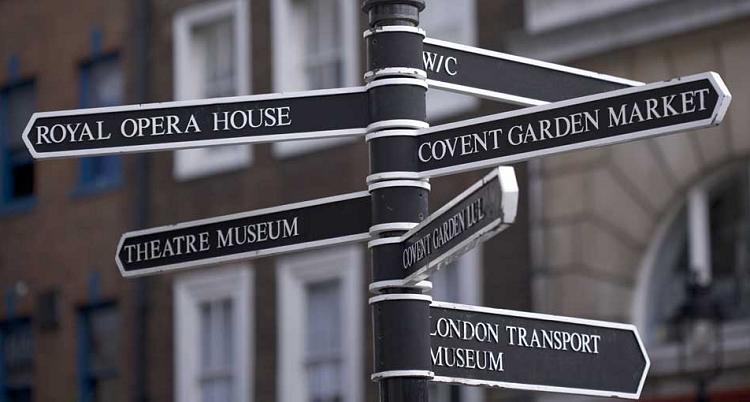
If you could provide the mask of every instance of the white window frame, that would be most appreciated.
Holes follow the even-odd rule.
[[[250,307],[254,296],[253,289],[254,276],[252,271],[247,265],[233,265],[190,272],[177,276],[174,283],[174,361],[175,383],[174,395],[178,402],[200,402],[201,396],[199,379],[201,374],[200,361],[200,307],[202,303],[228,298],[232,299],[233,313],[232,321],[236,329],[233,348],[235,358],[233,370],[234,400],[238,402],[253,402],[254,322],[254,309]]]
[[[439,39],[469,46],[475,46],[477,41],[477,28],[479,24],[477,17],[476,0],[460,0],[460,6],[454,4],[456,0],[431,0],[422,14],[420,25],[426,32],[428,38]],[[441,90],[432,89],[427,92],[426,100],[427,104],[427,116],[429,121],[441,120],[478,108],[480,100],[474,96],[458,94]],[[447,35],[437,30],[430,31],[429,17],[425,17],[425,13],[434,13],[443,12],[451,15],[447,19],[457,32],[457,36]]]
[[[290,79],[301,75],[297,70],[300,66],[290,62],[293,58],[293,54],[299,51],[300,44],[295,33],[290,27],[297,25],[293,19],[292,4],[294,0],[275,0],[271,2],[272,34],[272,53],[273,69],[272,80],[274,92],[282,92],[307,90],[306,83]],[[358,2],[350,0],[338,0],[340,12],[341,40],[343,51],[343,87],[348,87],[361,85],[362,77],[359,65],[359,44],[361,40],[359,29],[360,11]],[[343,137],[326,139],[279,142],[272,145],[272,151],[275,158],[284,159],[314,152],[341,144],[356,141],[358,137]]]
[[[207,23],[229,17],[233,18],[236,49],[236,70],[237,87],[236,95],[244,95],[250,93],[251,87],[250,83],[251,69],[249,58],[251,41],[249,28],[250,10],[248,0],[226,0],[194,5],[177,12],[173,21],[173,48],[174,100],[189,100],[200,96],[192,83],[196,81],[191,66],[191,56],[192,30],[194,26]],[[216,149],[200,148],[174,151],[173,175],[178,180],[189,180],[229,171],[241,169],[251,165],[253,157],[251,145],[232,145],[221,149],[219,154]]]
[[[458,273],[457,283],[458,293],[458,300],[452,301],[457,303],[473,305],[482,305],[482,269],[483,265],[482,258],[483,248],[481,244],[478,245],[456,260],[456,269]],[[483,387],[474,387],[460,386],[460,398],[461,402],[477,402],[484,401],[485,393]],[[438,301],[449,301],[443,300],[433,294],[433,300]],[[433,384],[443,387],[447,387],[450,385],[438,383]]]
[[[341,306],[343,331],[342,337],[343,375],[342,381],[343,401],[352,402],[364,400],[363,373],[363,330],[364,324],[362,312],[365,308],[364,288],[362,282],[362,273],[365,268],[363,262],[363,251],[360,245],[350,245],[297,254],[277,259],[277,307],[278,311],[277,378],[277,398],[281,401],[307,401],[305,354],[305,340],[306,288],[308,284],[336,279],[340,280],[343,301]]]

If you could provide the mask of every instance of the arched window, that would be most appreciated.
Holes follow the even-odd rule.
[[[730,166],[708,177],[687,191],[687,196],[682,202],[655,246],[647,263],[642,285],[640,315],[646,342],[652,345],[675,343],[677,334],[671,318],[675,316],[687,297],[686,284],[691,277],[700,284],[711,284],[712,297],[719,302],[725,321],[724,335],[731,337],[737,326],[750,323],[750,163],[742,162]]]

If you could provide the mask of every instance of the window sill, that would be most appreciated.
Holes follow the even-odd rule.
[[[31,196],[26,198],[0,203],[0,218],[23,214],[30,212],[36,205],[37,201],[35,197]]]
[[[105,181],[89,183],[78,183],[77,187],[71,192],[70,196],[75,199],[84,198],[98,195],[100,194],[118,189],[123,182],[119,179],[114,179]]]

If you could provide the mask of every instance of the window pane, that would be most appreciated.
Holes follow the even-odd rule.
[[[211,23],[195,26],[193,34],[196,48],[203,73],[202,77],[204,92],[203,97],[219,97],[236,95],[235,62],[235,44],[233,32],[233,20],[231,16]]]
[[[81,391],[86,397],[85,399],[93,401],[122,401],[122,394],[118,370],[120,333],[119,318],[116,306],[110,305],[88,308],[83,310],[84,338],[87,342],[84,352],[87,354],[82,357],[87,361],[78,364],[83,364],[82,383],[84,387]]]
[[[86,64],[82,68],[81,74],[83,93],[81,98],[83,107],[102,107],[121,105],[124,99],[123,76],[118,56],[109,56]],[[120,176],[121,165],[119,156],[100,156],[81,159],[80,165],[81,169],[80,180],[81,184],[102,187],[116,183]]]
[[[201,331],[200,336],[201,357],[202,361],[200,372],[201,395],[203,402],[232,400],[233,390],[233,352],[234,327],[233,320],[233,305],[231,299],[226,298],[204,302],[199,305]]]
[[[305,62],[309,89],[316,89],[336,87],[343,85],[343,57],[341,37],[341,29],[339,16],[340,8],[336,0],[309,0],[307,4],[307,12],[306,17],[307,29],[306,58]]]
[[[31,115],[34,111],[34,83],[28,83],[11,87],[0,93],[0,124],[0,136],[4,143],[6,170],[3,175],[4,199],[10,201],[28,197],[33,195],[34,181],[34,164],[22,141],[22,133]]]
[[[229,368],[232,366],[233,342],[233,316],[231,300],[227,299],[221,302],[221,311],[222,317],[221,321],[223,338],[222,343],[222,348],[221,352],[222,356],[221,362],[221,366],[225,368]]]
[[[87,92],[84,96],[84,107],[96,107],[115,106],[123,103],[123,76],[118,57],[108,57],[104,59],[95,61],[84,66],[84,75],[89,81],[85,87]]]
[[[212,366],[211,355],[211,341],[212,337],[211,332],[211,303],[202,303],[199,308],[200,310],[200,326],[201,330],[200,337],[200,349],[202,367],[207,368]]]
[[[9,196],[10,199],[19,199],[29,197],[33,195],[34,185],[34,163],[28,156],[28,152],[24,149],[11,150],[7,155],[10,160],[10,166],[9,179],[11,182],[9,188],[10,193]]]
[[[116,375],[119,349],[119,336],[120,332],[119,323],[119,318],[115,307],[108,307],[92,310],[89,314],[89,335],[90,345],[89,366],[93,377],[110,377]]]
[[[10,400],[26,400],[30,399],[31,390],[33,382],[33,347],[32,328],[29,320],[13,320],[3,325],[2,336],[2,362],[5,375],[3,387],[6,391],[6,396],[10,396]]]
[[[310,284],[307,288],[306,353],[308,390],[310,401],[335,401],[341,399],[341,335],[342,331],[341,320],[341,293],[340,284],[338,280]]]
[[[24,148],[22,138],[22,134],[25,127],[34,110],[34,84],[25,84],[11,88],[7,93],[7,102],[8,118],[6,136],[6,143],[12,148]]]
[[[199,98],[207,98],[233,96],[237,95],[236,48],[234,17],[228,16],[217,20],[194,26],[192,30],[192,37],[191,52],[194,73],[200,81],[197,86],[198,90],[194,97]],[[237,159],[237,154],[246,152],[246,146],[230,146],[203,147],[202,150],[212,158],[228,160]]]

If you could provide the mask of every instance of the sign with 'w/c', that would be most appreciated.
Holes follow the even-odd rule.
[[[565,66],[464,45],[429,38],[424,40],[423,62],[430,87],[524,106],[544,104],[613,90],[643,85],[639,82]]]

